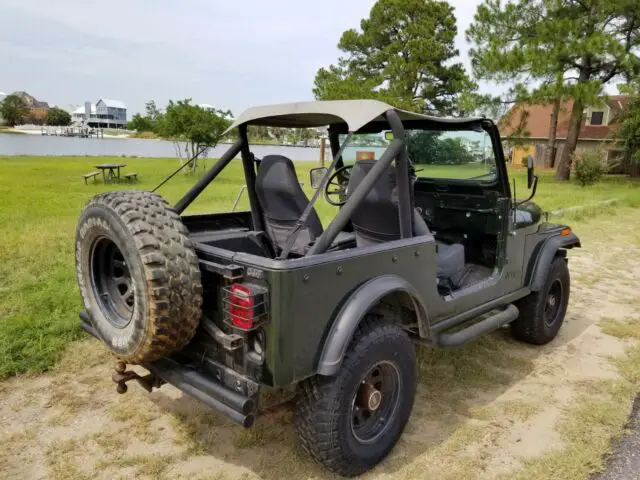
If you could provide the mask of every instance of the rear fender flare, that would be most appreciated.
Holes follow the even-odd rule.
[[[529,284],[532,291],[540,291],[544,285],[545,281],[554,258],[558,255],[566,256],[566,248],[581,247],[579,238],[573,233],[570,234],[565,236],[561,235],[555,235],[544,240],[537,256],[531,260],[533,262]]]
[[[333,375],[339,370],[348,347],[358,326],[367,313],[384,297],[395,292],[402,292],[407,294],[411,299],[417,318],[421,336],[426,336],[428,328],[428,318],[426,310],[415,287],[397,275],[384,275],[369,280],[357,288],[340,308],[335,317],[328,335],[325,341],[318,365],[317,373],[328,376]]]

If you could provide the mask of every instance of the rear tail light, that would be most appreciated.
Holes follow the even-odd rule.
[[[268,317],[267,300],[267,290],[262,287],[256,285],[244,283],[237,283],[223,289],[224,293],[223,298],[223,306],[225,323],[242,330],[252,330],[258,327],[267,321]]]

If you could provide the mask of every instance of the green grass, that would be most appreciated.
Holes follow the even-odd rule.
[[[117,188],[132,188],[151,189],[178,166],[177,159],[149,159],[78,157],[0,157],[0,378],[23,372],[37,372],[45,370],[55,363],[66,345],[81,336],[77,315],[81,307],[75,279],[73,245],[77,218],[84,204],[96,193]],[[230,210],[240,187],[244,183],[241,163],[235,160],[207,190],[196,200],[186,213],[195,213]],[[110,162],[126,163],[125,172],[137,172],[141,182],[135,186],[123,185],[84,184],[83,174],[95,170],[95,165]],[[169,202],[176,202],[204,171],[200,166],[196,175],[179,174],[159,191]],[[299,178],[308,186],[308,170],[313,167],[312,162],[298,165]],[[239,204],[240,209],[249,207],[245,193]],[[321,211],[329,212],[332,208],[326,204],[319,207]],[[209,167],[214,161],[210,159],[205,162]]]
[[[178,166],[176,159],[151,159],[76,157],[0,157],[0,378],[24,372],[40,372],[52,366],[69,343],[81,336],[77,315],[81,305],[75,281],[73,246],[77,218],[84,204],[96,193],[117,188],[132,188],[151,189]],[[640,206],[640,189],[638,184],[622,178],[608,178],[596,186],[583,188],[573,184],[555,184],[550,174],[543,173],[536,200],[545,210],[590,203],[603,199],[618,198],[621,205]],[[233,161],[185,213],[229,211],[244,180],[240,161]],[[137,172],[141,182],[135,186],[123,185],[84,184],[82,174],[95,170],[95,165],[108,162],[126,162],[125,172]],[[175,202],[205,171],[200,166],[197,174],[189,176],[179,174],[159,191],[169,202]],[[296,165],[299,177],[310,197],[308,171],[316,165],[312,162],[301,162]],[[330,221],[335,210],[321,198],[316,207],[325,225]],[[524,170],[513,174],[518,183],[519,198],[526,194]],[[239,209],[247,209],[248,201],[245,193],[240,201]],[[206,163],[209,167],[214,161],[210,159]]]
[[[153,132],[145,131],[139,132],[135,131],[127,134],[129,138],[146,139],[156,139],[161,138]]]

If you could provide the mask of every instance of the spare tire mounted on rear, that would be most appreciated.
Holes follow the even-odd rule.
[[[193,337],[201,315],[202,289],[197,257],[189,243],[187,230],[180,218],[160,196],[146,191],[115,191],[96,196],[86,206],[81,215],[76,234],[76,273],[84,304],[99,335],[117,356],[128,363],[150,362],[182,349]]]

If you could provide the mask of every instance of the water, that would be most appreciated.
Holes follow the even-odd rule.
[[[105,139],[46,136],[27,134],[20,135],[6,134],[0,134],[0,155],[19,155],[40,156],[44,155],[63,156],[108,156],[167,157],[177,157],[174,142],[162,140],[132,139],[128,138],[103,138]],[[320,147],[305,147],[270,145],[252,145],[251,150],[258,158],[271,154],[277,154],[284,155],[296,161],[318,161],[320,157]],[[384,149],[379,147],[351,147],[346,149],[344,156],[345,160],[355,160],[355,150],[375,151],[377,158]],[[229,148],[229,144],[220,144],[209,151],[208,155],[211,159],[219,157]],[[324,157],[330,162],[330,154],[328,150]]]

